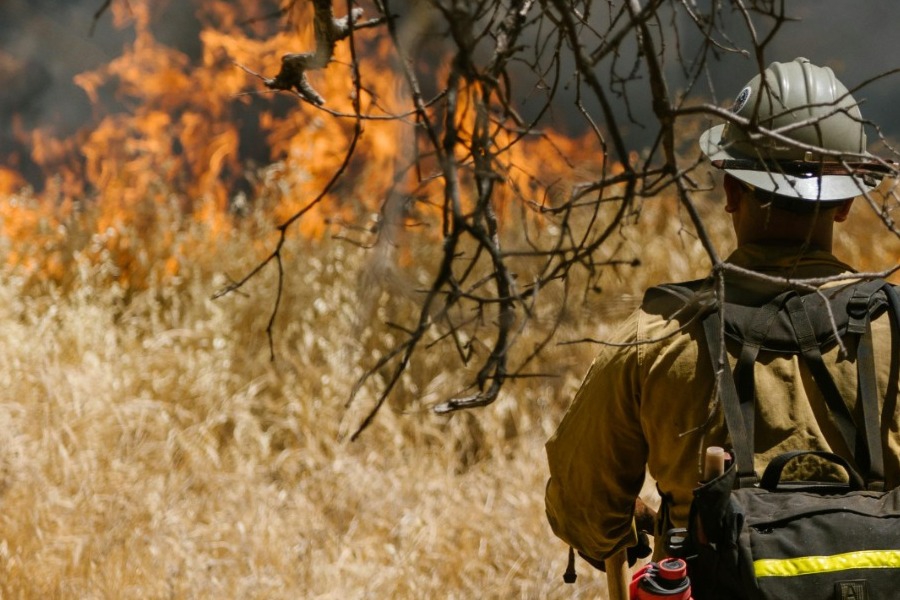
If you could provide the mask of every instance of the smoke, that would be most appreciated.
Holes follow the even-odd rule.
[[[872,80],[900,67],[900,38],[897,34],[896,21],[889,16],[895,13],[897,5],[894,0],[872,0],[850,3],[833,0],[795,0],[785,3],[787,15],[794,19],[785,23],[765,51],[766,64],[773,61],[790,61],[797,57],[805,57],[815,64],[830,67],[840,81],[850,89],[860,106],[864,118],[874,123],[889,141],[900,137],[900,126],[893,108],[897,103],[900,72]],[[712,76],[719,83],[718,89],[730,95],[725,98],[726,104],[756,72],[755,58],[736,58],[723,60],[712,68]],[[869,136],[870,150],[877,152],[881,149],[877,131],[872,130]]]
[[[886,17],[896,10],[896,0],[873,0],[868,2],[848,3],[835,0],[792,0],[758,4],[770,7],[784,7],[786,20],[764,48],[763,65],[806,57],[815,64],[832,68],[839,80],[849,88],[860,105],[863,116],[877,126],[869,129],[870,152],[882,150],[878,132],[889,141],[900,137],[900,127],[893,108],[897,101],[900,73],[877,77],[900,67],[900,41],[894,20]],[[729,108],[740,89],[759,71],[756,55],[732,51],[727,48],[754,48],[743,14],[726,1],[718,17],[724,25],[714,36],[718,44],[711,52],[704,32],[690,20],[682,7],[672,8],[679,3],[663,4],[653,25],[660,28],[658,51],[664,54],[670,95],[673,100],[687,89],[692,97]],[[631,148],[644,148],[653,143],[657,132],[652,110],[648,75],[639,69],[632,75],[627,72],[633,62],[640,62],[634,40],[626,40],[615,56],[617,74],[622,77],[634,75],[630,82],[610,86],[608,95],[619,103],[614,106],[617,122]],[[702,54],[706,54],[705,71],[697,82],[686,79],[682,64]],[[774,20],[754,15],[757,40],[763,40],[771,30]],[[609,70],[612,57],[597,66],[598,75],[610,81]],[[690,2],[700,12],[709,12],[710,1]],[[595,103],[587,102],[586,106],[593,115],[599,115],[601,108]],[[606,14],[595,14],[594,19],[599,21],[597,29],[603,31]],[[559,104],[571,108],[571,99]],[[569,99],[575,94],[569,89]]]
[[[67,138],[90,123],[96,115],[87,95],[73,80],[77,74],[95,69],[115,59],[134,38],[132,29],[114,27],[110,12],[106,11],[95,21],[94,15],[103,4],[103,0],[1,0],[0,5],[0,145],[0,161],[20,171],[31,184],[39,188],[46,176],[31,160],[28,138],[31,130],[44,129],[59,138]],[[194,14],[197,8],[194,2],[164,2],[160,10],[158,38],[194,58],[200,54],[199,25]],[[100,89],[100,96],[106,106],[115,105],[113,89]]]
[[[132,30],[114,28],[109,11],[101,16],[90,36],[95,12],[102,6],[103,0],[0,0],[0,164],[18,169],[32,185],[40,186],[45,175],[31,161],[27,133],[36,128],[48,128],[56,137],[67,137],[91,122],[96,116],[85,92],[73,83],[73,76],[98,67],[114,59],[133,38]],[[796,19],[787,23],[766,49],[766,60],[790,60],[800,55],[832,68],[840,79],[851,89],[879,74],[900,66],[900,36],[895,35],[893,18],[894,0],[872,0],[852,4],[835,0],[795,0],[787,5],[788,14]],[[154,34],[160,41],[181,51],[192,60],[199,58],[200,46],[199,0],[159,0]],[[900,133],[892,108],[896,101],[897,75],[876,80],[853,92],[866,118],[878,124],[883,135],[895,139]],[[707,66],[715,89],[693,90],[709,95],[713,100],[726,106],[739,88],[756,72],[755,58],[724,52]],[[628,111],[620,111],[627,141],[637,148],[652,143],[656,128],[640,124],[653,122],[646,97],[634,97]],[[572,131],[572,91],[564,91],[556,113],[559,127]],[[690,34],[690,23],[677,24],[687,36],[684,51],[701,42],[698,34]],[[100,89],[105,105],[115,102],[112,89]],[[260,2],[260,14],[271,12],[276,3]],[[735,29],[739,38],[743,27],[735,13]],[[600,107],[588,105],[588,110],[598,114]],[[522,97],[527,104],[527,83]],[[874,131],[869,140],[879,138]]]

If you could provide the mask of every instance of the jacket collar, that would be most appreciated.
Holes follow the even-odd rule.
[[[830,252],[796,243],[784,244],[765,244],[754,243],[742,245],[728,257],[727,262],[742,268],[765,274],[794,279],[829,277],[854,272],[853,268],[839,260]]]
[[[726,262],[735,266],[767,276],[795,281],[805,279],[834,277],[854,273],[854,269],[841,261],[828,251],[809,247],[802,244],[763,244],[755,243],[742,245],[729,256]],[[777,282],[754,277],[750,274],[730,272],[725,276],[728,283],[726,295],[729,299],[744,302],[762,302],[794,286],[786,282]]]

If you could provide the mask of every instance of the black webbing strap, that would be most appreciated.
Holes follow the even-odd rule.
[[[884,402],[883,411],[895,409],[898,396],[900,392],[900,296],[893,285],[886,283],[882,288],[887,298],[889,307],[889,320],[891,327],[891,338],[890,367]],[[890,420],[893,416],[883,412],[880,416],[880,423],[885,422],[885,414]],[[880,443],[881,435],[881,430],[880,426],[875,430]],[[871,482],[868,487],[875,489]],[[879,445],[879,451],[883,446]]]
[[[745,430],[751,445],[751,454],[753,453],[755,436],[755,364],[760,350],[767,338],[770,327],[776,318],[780,308],[784,301],[785,295],[780,295],[754,312],[750,326],[745,335],[741,349],[734,372],[735,386],[739,397]]]
[[[877,279],[858,284],[853,287],[853,292],[847,304],[848,321],[847,332],[855,334],[864,334],[866,326],[869,321],[871,316],[869,311],[873,296],[881,289],[888,284],[882,279]]]
[[[857,350],[857,397],[861,406],[863,427],[867,452],[868,464],[857,461],[868,483],[884,482],[884,463],[881,439],[880,415],[878,404],[875,365],[871,323],[867,322],[865,331],[859,339]]]
[[[864,479],[845,459],[831,452],[819,451],[789,451],[774,457],[767,466],[760,480],[760,488],[770,491],[776,491],[781,480],[781,476],[785,466],[796,457],[811,455],[820,457],[840,466],[845,470],[848,476],[848,485],[849,491],[857,491],[866,489]]]
[[[754,451],[753,441],[755,440],[755,386],[754,367],[761,345],[749,342],[745,342],[742,346],[734,372],[734,382],[740,403],[740,408],[747,438],[751,443],[751,456]]]
[[[856,285],[847,306],[848,320],[848,333],[859,334],[857,349],[857,396],[862,415],[862,427],[866,449],[867,462],[857,461],[870,489],[883,488],[884,480],[884,461],[881,437],[881,415],[878,405],[878,396],[870,309],[873,297],[879,290],[884,288],[886,296],[891,286],[881,278]],[[895,331],[895,315],[891,315],[892,335]]]
[[[731,437],[740,487],[749,487],[756,483],[757,477],[754,468],[753,438],[749,436],[743,415],[741,398],[738,393],[730,366],[726,360],[724,364],[720,364],[720,359],[724,356],[721,329],[721,320],[717,311],[713,311],[703,319],[703,326],[712,367],[712,372],[718,374],[718,393],[722,406],[728,431]],[[752,394],[747,401],[755,402]],[[750,415],[754,414],[751,406]]]
[[[857,429],[849,411],[823,360],[810,319],[801,296],[794,296],[787,301],[788,313],[803,357],[827,404],[830,409],[835,422],[849,450],[859,464],[860,458],[857,443]]]
[[[883,287],[891,309],[889,313],[892,332],[891,363],[885,400],[885,405],[890,404],[886,401],[891,398],[896,399],[900,393],[900,358],[900,296],[893,285],[889,284]]]

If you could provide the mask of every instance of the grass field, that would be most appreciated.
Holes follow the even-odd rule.
[[[428,408],[454,391],[460,379],[440,353],[424,354],[373,424],[355,443],[347,440],[375,399],[377,378],[346,408],[354,380],[390,340],[373,322],[393,305],[389,284],[360,302],[361,274],[370,271],[370,255],[346,242],[289,240],[285,297],[276,326],[274,362],[270,362],[265,331],[276,284],[271,268],[240,292],[212,301],[215,290],[253,266],[260,245],[253,230],[234,233],[205,254],[184,260],[178,276],[136,292],[112,283],[102,262],[72,272],[64,288],[35,282],[11,267],[0,285],[0,593],[3,598],[604,598],[605,579],[582,562],[574,587],[561,582],[568,550],[548,529],[542,508],[547,473],[543,450],[596,350],[588,344],[550,347],[541,368],[558,377],[510,383],[494,406],[438,418]],[[644,266],[604,274],[604,293],[587,301],[574,300],[559,339],[600,336],[636,302],[642,288],[650,283],[700,275],[709,267],[697,242],[685,231],[672,206],[649,204],[639,226],[625,231],[626,251],[641,257]],[[868,269],[894,265],[898,245],[868,217],[848,226],[858,237],[841,243],[839,255]],[[718,206],[705,208],[723,253],[729,249],[725,216]],[[152,247],[149,261],[165,261],[166,247]],[[415,276],[398,268],[398,278]]]

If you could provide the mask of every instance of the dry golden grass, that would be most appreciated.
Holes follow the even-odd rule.
[[[427,407],[454,392],[459,379],[439,352],[424,355],[371,427],[353,444],[346,439],[372,404],[377,386],[365,387],[354,405],[344,408],[353,382],[385,343],[385,332],[370,328],[366,321],[393,308],[389,288],[362,303],[357,295],[361,274],[370,268],[367,255],[346,243],[290,241],[288,285],[276,332],[277,361],[269,363],[265,329],[275,285],[269,271],[239,293],[212,302],[210,295],[225,282],[222,273],[238,275],[253,265],[251,232],[224,241],[219,252],[195,261],[176,281],[129,294],[108,284],[101,267],[81,269],[65,293],[29,285],[12,273],[0,285],[0,597],[5,598],[583,598],[605,596],[605,579],[581,562],[575,586],[562,584],[567,547],[552,536],[543,514],[543,491],[547,475],[543,449],[596,349],[587,344],[551,347],[540,370],[558,372],[558,378],[519,381],[507,387],[498,402],[485,409],[438,418]],[[696,241],[683,229],[671,206],[646,206],[640,227],[624,232],[626,254],[639,251],[644,267],[608,271],[601,296],[573,304],[562,330],[562,339],[599,335],[634,304],[644,286],[658,281],[698,276],[709,267]],[[873,245],[871,236],[842,250],[850,259],[895,263],[898,244]],[[726,219],[713,207],[714,236],[728,250]]]

